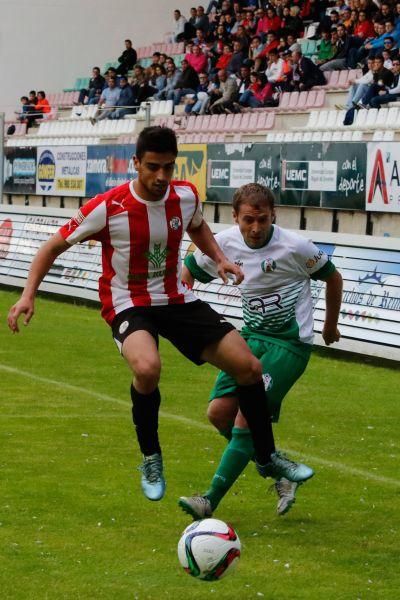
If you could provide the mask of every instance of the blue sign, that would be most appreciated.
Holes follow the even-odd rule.
[[[87,153],[86,182],[86,197],[92,197],[100,193],[103,193],[136,177],[136,173],[133,162],[133,157],[135,150],[135,145],[124,145],[107,145],[87,146]]]

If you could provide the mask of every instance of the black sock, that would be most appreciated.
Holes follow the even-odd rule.
[[[136,430],[138,442],[142,453],[146,456],[161,452],[158,435],[158,413],[161,399],[158,387],[149,394],[141,394],[131,384],[132,413],[132,417]]]
[[[264,386],[262,379],[258,383],[246,386],[238,386],[239,404],[240,409],[247,422],[252,436],[256,459],[259,464],[264,465],[270,461],[271,454],[275,452],[275,446],[270,412],[267,405]]]

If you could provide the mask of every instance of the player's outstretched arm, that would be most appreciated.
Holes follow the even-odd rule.
[[[228,260],[217,243],[207,223],[203,219],[199,227],[188,229],[188,233],[191,239],[200,251],[207,255],[209,257],[215,262],[219,277],[226,283],[228,283],[228,273],[233,274],[235,278],[235,285],[240,283],[244,280],[244,275],[241,269],[236,265]]]
[[[25,287],[20,298],[15,305],[12,306],[8,314],[8,325],[13,333],[19,333],[18,319],[21,314],[25,314],[24,325],[28,325],[34,313],[34,300],[37,289],[45,276],[48,272],[58,255],[59,255],[71,246],[64,240],[58,231],[47,241],[40,247],[32,262]]]
[[[322,336],[326,345],[339,341],[340,337],[340,333],[337,327],[338,323],[342,297],[342,290],[343,286],[342,277],[336,269],[326,280],[326,311],[325,320],[322,333]]]

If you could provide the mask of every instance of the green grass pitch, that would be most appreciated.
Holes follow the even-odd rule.
[[[242,540],[242,556],[235,574],[215,583],[199,582],[185,574],[177,562],[176,547],[181,532],[190,520],[177,507],[178,496],[205,490],[225,442],[207,423],[205,416],[208,393],[216,373],[210,366],[194,367],[166,343],[161,343],[163,366],[161,386],[163,400],[160,430],[166,467],[167,493],[163,502],[151,503],[141,495],[137,465],[141,462],[130,421],[129,374],[97,309],[38,298],[34,320],[15,337],[6,329],[5,316],[18,294],[3,289],[0,293],[0,598],[5,599],[130,599],[193,599],[202,598],[286,600],[396,599],[400,597],[400,479],[399,460],[400,412],[398,371],[332,355],[315,354],[305,374],[285,400],[280,422],[275,428],[278,445],[314,467],[317,475],[300,489],[295,507],[284,518],[275,515],[276,498],[251,464],[214,515],[233,524]]]

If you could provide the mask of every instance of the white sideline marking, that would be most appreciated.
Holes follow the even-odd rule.
[[[400,480],[379,475],[345,465],[339,462],[324,459],[290,450],[288,451],[294,455],[301,456],[304,460],[348,474],[379,483],[400,487]],[[114,397],[96,392],[88,389],[48,378],[42,377],[26,371],[0,364],[0,370],[8,372],[43,383],[49,384],[76,392],[85,394],[94,398],[121,405],[125,407],[129,407],[130,403]],[[211,426],[186,417],[162,411],[160,411],[160,416],[167,419],[174,420],[198,429],[209,430],[214,430]]]

